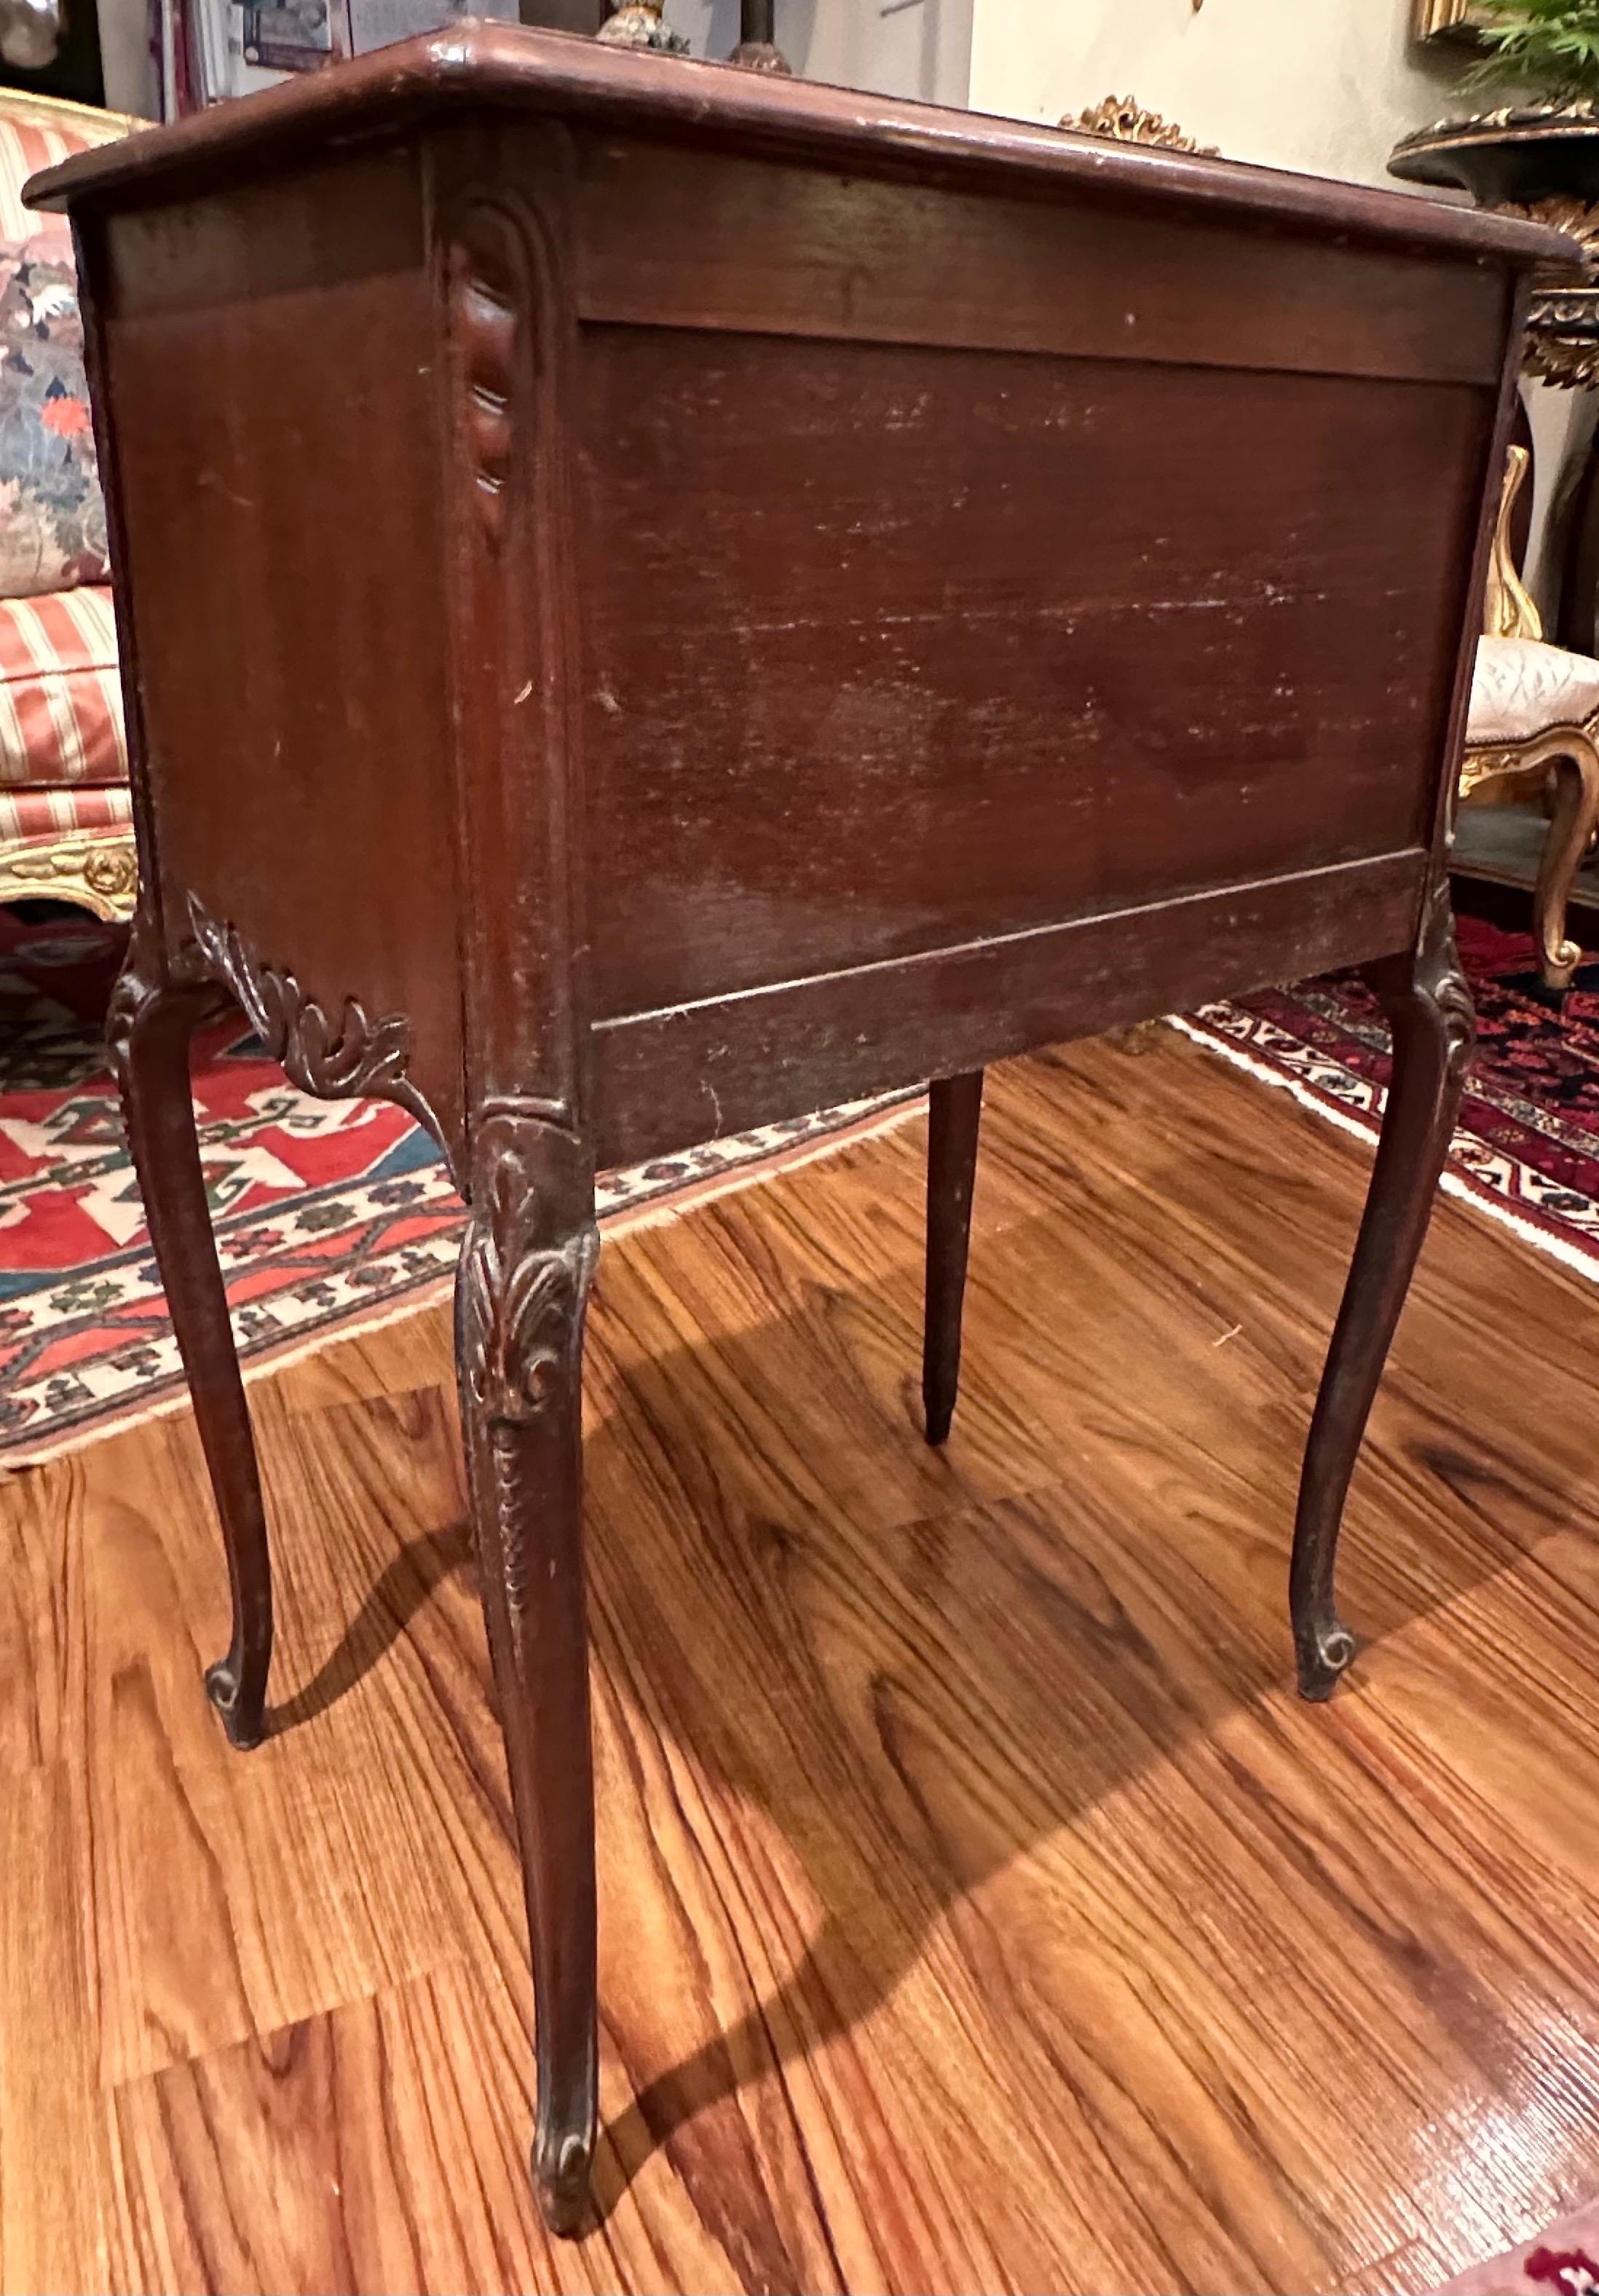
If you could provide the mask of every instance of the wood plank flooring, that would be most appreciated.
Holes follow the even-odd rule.
[[[947,1455],[921,1443],[916,1406],[922,1134],[919,1122],[608,1248],[591,1330],[587,1451],[601,1841],[604,2223],[582,2246],[546,2243],[527,2195],[530,2001],[507,1800],[465,1531],[445,1313],[358,1339],[254,1388],[281,1586],[275,1734],[252,1756],[230,1753],[200,1693],[200,1669],[225,1641],[224,1578],[188,1416],[152,1423],[0,1488],[0,2289],[1421,2291],[1599,2190],[1599,1292],[1444,1201],[1350,1508],[1346,1609],[1370,1644],[1330,1708],[1293,1698],[1283,1588],[1298,1456],[1365,1176],[1362,1148],[1170,1034],[1143,1055],[1101,1045],[1012,1066],[994,1079],[978,1197],[964,1401]]]

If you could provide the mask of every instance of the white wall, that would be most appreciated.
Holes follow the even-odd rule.
[[[797,71],[812,79],[958,105],[966,102],[973,0],[777,0],[777,40]],[[667,0],[667,20],[690,40],[694,53],[725,59],[738,42],[739,0]]]
[[[1409,44],[1410,0],[1207,0],[1197,12],[1189,0],[976,0],[970,99],[976,109],[1049,122],[1091,106],[1107,94],[1131,95],[1231,157],[1369,181],[1383,181],[1385,155],[1402,133],[1469,104],[1456,96],[1456,74]]]

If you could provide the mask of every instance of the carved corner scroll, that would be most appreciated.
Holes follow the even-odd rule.
[[[191,943],[181,969],[217,980],[233,993],[267,1051],[300,1090],[323,1099],[373,1095],[394,1101],[423,1125],[450,1159],[449,1144],[436,1114],[407,1074],[414,1037],[410,1021],[398,1012],[370,1019],[358,999],[347,996],[336,1020],[308,992],[291,971],[268,964],[234,924],[216,919],[193,892],[187,903]]]

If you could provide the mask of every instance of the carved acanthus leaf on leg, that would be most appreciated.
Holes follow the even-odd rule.
[[[1312,1422],[1302,1473],[1291,1576],[1291,1595],[1301,1693],[1311,1699],[1326,1698],[1354,1655],[1355,1640],[1337,1613],[1334,1587],[1339,1532],[1350,1475],[1430,1218],[1438,1181],[1446,1159],[1475,1037],[1474,1008],[1456,950],[1447,876],[1441,870],[1428,889],[1413,948],[1362,967],[1390,1021],[1393,1049],[1390,1082],[1365,1210]]]
[[[469,1396],[482,1414],[499,1546],[498,1562],[512,1642],[520,1652],[529,1603],[527,1444],[521,1438],[562,1399],[570,1405],[580,1372],[584,1315],[599,1247],[589,1184],[586,1213],[570,1226],[569,1187],[583,1156],[571,1133],[546,1119],[505,1110],[484,1119],[474,1144],[473,1218],[463,1242],[459,1291],[461,1370]]]
[[[1433,880],[1422,921],[1413,976],[1415,994],[1429,999],[1438,1009],[1446,1045],[1446,1073],[1448,1084],[1457,1086],[1464,1079],[1476,1044],[1475,1004],[1458,955],[1449,880],[1446,871]]]
[[[519,1423],[534,1418],[546,1406],[570,1355],[573,1324],[590,1281],[598,1248],[597,1231],[590,1225],[553,1243],[540,1241],[540,1193],[532,1159],[512,1147],[500,1153],[488,1176],[488,1201],[474,1218],[463,1259],[469,1350],[468,1375],[474,1398],[493,1418]]]

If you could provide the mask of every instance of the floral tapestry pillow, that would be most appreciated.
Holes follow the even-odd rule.
[[[0,597],[21,597],[109,579],[104,508],[99,484],[84,361],[83,332],[70,237],[47,230],[23,242],[0,242]]]

